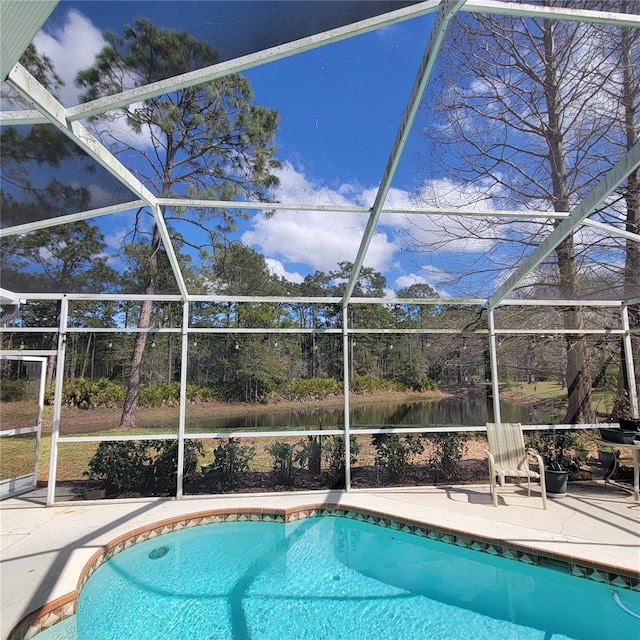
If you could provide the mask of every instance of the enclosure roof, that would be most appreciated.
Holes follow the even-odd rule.
[[[118,220],[123,234],[130,232],[144,208],[159,231],[176,283],[163,292],[191,300],[194,295],[176,250],[176,229],[168,227],[161,208],[182,206],[247,211],[250,215],[277,210],[276,217],[293,212],[300,217],[325,215],[328,221],[342,221],[352,216],[360,233],[358,247],[343,249],[343,260],[353,264],[342,303],[346,306],[351,301],[359,274],[380,239],[381,229],[394,216],[425,219],[436,216],[460,225],[460,219],[504,218],[558,221],[530,238],[531,249],[523,253],[519,266],[483,299],[490,308],[504,303],[568,235],[585,228],[624,242],[639,243],[640,236],[625,229],[624,224],[604,224],[592,216],[640,165],[640,142],[620,156],[600,181],[567,212],[482,210],[475,206],[428,207],[392,199],[398,172],[412,137],[419,131],[418,114],[426,87],[433,84],[443,43],[456,30],[458,13],[493,14],[639,28],[640,15],[545,6],[542,2],[521,3],[492,0],[362,1],[201,1],[125,3],[80,0],[72,2],[16,0],[0,3],[0,57],[5,93],[13,96],[3,102],[0,120],[4,132],[10,127],[35,141],[51,132],[61,132],[71,145],[62,161],[48,165],[32,155],[14,163],[3,161],[3,188],[11,206],[4,203],[0,228],[2,238],[80,221]],[[379,131],[367,131],[371,140],[383,136],[386,152],[380,159],[378,178],[367,202],[338,200],[347,190],[328,191],[326,201],[292,197],[291,201],[212,200],[166,197],[140,176],[136,163],[126,154],[115,155],[94,130],[91,118],[158,96],[240,72],[256,74],[251,79],[260,85],[260,69],[314,51],[356,38],[379,35],[380,47],[387,46],[390,61],[401,43],[389,44],[394,32],[381,30],[414,21],[421,26],[423,57],[416,57],[414,83],[393,97],[404,104]],[[220,55],[217,63],[142,84],[131,78],[127,89],[82,103],[68,82],[62,90],[49,89],[33,77],[18,61],[34,38],[37,47],[47,39],[60,43],[68,30],[76,29],[88,40],[94,32],[122,32],[116,13],[126,5],[136,5],[142,16],[210,40]],[[81,186],[73,197],[56,196],[35,202],[31,195],[46,184]],[[3,273],[3,300],[36,292],[26,290],[20,278]],[[615,301],[640,302],[640,290],[631,298],[614,287],[602,295]],[[350,117],[355,128],[365,118],[366,102],[352,114],[337,114],[346,121]],[[358,55],[357,46],[346,53],[326,54],[334,69],[341,65],[340,55]],[[26,178],[31,191],[20,190],[12,180],[12,171]],[[299,99],[294,74],[287,89],[291,103]],[[370,86],[369,105],[383,90],[383,86]],[[255,225],[253,235],[267,232],[268,227]],[[363,142],[361,157],[369,154]],[[638,4],[630,3],[630,11],[637,11]]]

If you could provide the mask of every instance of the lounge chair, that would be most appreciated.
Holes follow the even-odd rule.
[[[500,486],[504,486],[505,477],[527,478],[529,498],[531,494],[531,479],[540,479],[543,507],[547,510],[547,501],[543,462],[541,456],[533,450],[526,451],[525,447],[521,423],[486,423],[489,448],[486,452],[489,458],[490,487],[494,505],[498,507],[496,478],[500,479]],[[534,471],[529,468],[528,453],[536,458],[540,469],[540,473]]]

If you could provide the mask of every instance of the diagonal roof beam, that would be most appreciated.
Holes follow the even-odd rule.
[[[585,220],[583,224],[586,226],[593,227],[611,235],[616,235],[632,241],[640,243],[640,234],[630,232],[612,225],[592,220]]]
[[[521,4],[496,0],[468,0],[463,10],[468,12],[487,13],[509,16],[536,18],[544,18],[554,20],[567,20],[592,23],[607,24],[623,27],[640,27],[640,15],[606,11],[578,9],[556,6],[548,6],[528,4]]]
[[[441,0],[428,0],[423,2],[380,15],[276,46],[220,63],[182,74],[163,80],[127,90],[112,96],[107,96],[72,107],[67,110],[68,119],[72,121],[87,118],[110,110],[181,89],[211,81],[230,74],[236,73],[348,38],[369,32],[386,26],[434,12],[438,9]]]
[[[465,0],[445,0],[442,4],[419,68],[416,79],[412,88],[403,117],[398,130],[365,230],[342,301],[343,308],[346,307],[351,297],[382,210],[385,201],[407,140],[418,110],[420,102],[451,20],[464,4]]]
[[[83,150],[149,206],[158,222],[158,208],[156,196],[145,187],[139,179],[121,163],[83,126],[78,122],[69,122],[66,117],[64,108],[21,64],[16,64],[6,81],[44,115],[48,121],[71,139]],[[182,296],[186,299],[188,292],[165,224],[159,224],[162,240]]]
[[[304,38],[160,81],[80,104],[67,109],[67,120],[72,121],[79,120],[139,101],[261,65],[386,26],[434,12],[440,6],[440,0],[428,0],[420,3]],[[624,27],[640,27],[640,15],[615,12],[575,9],[562,7],[516,4],[494,0],[467,0],[462,10],[467,12],[490,13],[503,15],[608,24]],[[0,121],[14,121],[32,124],[43,121],[34,113],[0,113]]]
[[[600,181],[571,212],[568,218],[564,219],[524,261],[516,270],[497,290],[488,300],[489,309],[494,308],[535,268],[598,207],[628,176],[632,172],[640,166],[640,140],[606,173]]]
[[[0,111],[0,125],[10,125],[15,126],[24,125],[47,124],[47,120],[38,110],[25,110],[18,111]]]
[[[144,186],[135,175],[123,165],[82,125],[77,122],[70,122],[66,117],[65,109],[62,104],[21,65],[17,63],[8,76],[7,82],[38,109],[48,121],[70,138],[91,157],[98,162],[150,206],[154,206],[156,202],[156,196]]]
[[[157,203],[175,208],[183,207],[243,209],[254,210],[283,210],[336,213],[369,214],[372,207],[349,205],[313,204],[299,202],[235,201],[207,199],[173,198],[157,197]],[[445,208],[407,206],[403,207],[383,207],[382,214],[397,215],[414,215],[476,217],[510,217],[523,218],[529,220],[533,218],[552,219],[568,217],[569,212],[560,212],[536,210],[468,210],[452,208]]]
[[[73,213],[35,221],[3,228],[0,228],[0,238],[6,237],[69,223],[81,221],[124,211],[144,206],[148,203],[142,200],[135,200],[120,204]]]

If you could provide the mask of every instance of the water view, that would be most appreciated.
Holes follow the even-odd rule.
[[[350,408],[350,423],[352,428],[391,426],[419,427],[424,426],[480,426],[493,419],[492,407],[483,396],[458,398],[447,398],[437,401],[426,401],[395,403],[383,402]],[[342,408],[304,407],[294,410],[258,413],[230,417],[202,416],[190,416],[187,409],[187,428],[189,432],[253,430],[318,429],[342,428],[344,422]],[[502,402],[501,406],[502,420],[506,422],[520,422],[524,424],[549,424],[558,422],[558,416],[539,411],[531,407]]]

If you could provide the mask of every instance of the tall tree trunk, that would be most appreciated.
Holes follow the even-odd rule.
[[[637,60],[632,60],[631,52],[637,36],[634,30],[626,28],[622,30],[621,46],[622,85],[622,104],[624,111],[626,144],[628,151],[638,142],[638,122],[637,103],[640,98],[637,87]],[[629,175],[624,195],[626,203],[626,231],[636,234],[640,233],[640,170],[636,170]],[[639,296],[638,285],[640,270],[640,244],[627,238],[626,243],[626,257],[624,271],[624,299],[633,298]],[[640,338],[636,335],[632,343],[633,360],[635,364],[636,392],[640,395]],[[628,380],[626,362],[626,351],[621,347],[621,371],[620,382],[621,390],[629,390],[632,381]],[[628,306],[629,324],[632,329],[640,327],[640,304]],[[624,2],[621,8],[625,12],[629,12],[629,2]]]
[[[85,351],[84,352],[81,365],[80,377],[82,378],[86,377],[87,368],[89,359],[92,352],[92,339],[94,335],[93,333],[89,333]],[[93,365],[91,373],[93,378]],[[74,373],[75,376],[75,370]]]
[[[49,355],[47,361],[47,365],[45,377],[46,385],[49,386],[53,381],[56,365],[57,355]],[[60,323],[62,305],[62,301],[58,300],[56,304],[55,326],[59,327]],[[52,335],[50,342],[50,349],[55,351],[58,347],[58,339],[59,333],[57,332]]]
[[[549,151],[553,194],[554,211],[569,211],[571,203],[567,178],[566,159],[561,118],[560,84],[558,74],[552,21],[545,20],[544,25],[545,81],[544,86],[548,117],[546,137]],[[566,374],[568,401],[567,411],[564,419],[565,423],[593,422],[595,418],[591,403],[591,392],[592,388],[586,337],[582,335],[568,334],[565,339],[566,349]],[[578,292],[578,277],[573,236],[571,234],[559,244],[555,251],[559,276],[559,290],[562,299],[574,299]],[[581,307],[569,307],[563,314],[564,328],[571,331],[578,331],[584,327],[584,313]]]
[[[131,364],[131,369],[119,427],[123,429],[134,427],[136,416],[138,392],[141,379],[142,362],[148,333],[144,331],[136,334]],[[148,262],[149,266],[149,276],[145,292],[146,296],[156,294],[156,282],[158,270],[158,253],[161,241],[159,229],[155,226],[154,228],[150,254]],[[140,315],[138,321],[138,329],[149,329],[153,302],[148,299],[144,299],[141,304]]]

